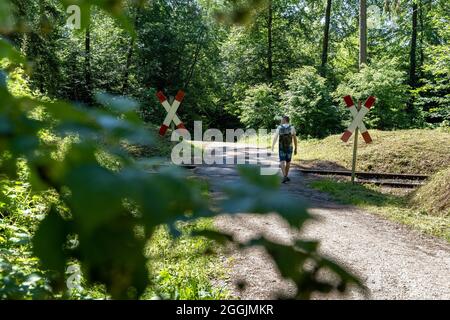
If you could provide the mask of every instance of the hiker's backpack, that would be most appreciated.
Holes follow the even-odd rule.
[[[279,129],[279,144],[280,150],[282,150],[284,152],[288,152],[292,144],[292,138],[291,127],[290,125],[288,126],[280,126]]]

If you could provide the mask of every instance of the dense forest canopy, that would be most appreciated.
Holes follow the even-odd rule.
[[[445,0],[426,0],[368,1],[369,10],[368,65],[358,74],[358,2],[342,0],[315,1],[305,0],[228,1],[190,0],[115,1],[125,8],[128,24],[134,26],[135,36],[105,12],[94,6],[87,14],[82,12],[81,29],[70,29],[66,23],[70,15],[58,0],[13,0],[12,15],[28,33],[8,32],[8,24],[13,23],[10,16],[2,21],[2,32],[20,51],[33,60],[32,87],[41,95],[94,105],[93,95],[99,91],[128,95],[142,103],[141,113],[145,121],[159,123],[165,115],[154,95],[157,90],[163,90],[173,97],[180,88],[186,91],[186,99],[179,112],[189,127],[194,120],[202,120],[207,127],[273,127],[283,113],[291,114],[303,137],[315,137],[340,131],[348,116],[340,104],[342,95],[353,94],[360,100],[373,93],[379,98],[375,111],[368,116],[370,126],[381,129],[409,128],[448,123],[450,96],[450,23],[450,3]],[[63,1],[68,6],[72,1]],[[101,8],[103,1],[97,1]]]

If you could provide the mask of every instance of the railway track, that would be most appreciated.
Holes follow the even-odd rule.
[[[402,188],[416,188],[422,186],[428,178],[430,176],[419,174],[387,173],[365,172],[356,172],[356,183],[364,184],[368,183],[376,185],[386,186]],[[297,167],[298,170],[305,174],[325,175],[332,176],[351,176],[351,171],[343,170],[335,170],[313,169],[306,169]]]
[[[426,180],[430,177],[428,175],[418,174],[390,173],[364,172],[356,172],[356,178],[355,182],[361,184],[369,184],[399,188],[417,188],[425,184]],[[340,176],[351,177],[351,171],[347,170],[336,170],[314,169],[306,169],[294,164],[293,167],[304,174],[311,174],[325,176]],[[191,170],[204,165],[181,165],[182,168]],[[224,168],[234,168],[236,165],[219,165]],[[162,166],[166,166],[168,164],[162,164]]]

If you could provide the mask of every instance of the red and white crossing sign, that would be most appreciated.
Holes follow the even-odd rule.
[[[371,143],[372,141],[371,137],[364,124],[363,121],[364,116],[368,113],[371,107],[375,104],[376,98],[372,96],[369,97],[359,111],[356,107],[350,95],[344,97],[344,100],[351,113],[353,117],[353,121],[344,133],[341,138],[342,141],[347,142],[357,127],[359,128],[364,139],[365,143]]]
[[[156,95],[164,108],[166,110],[167,114],[161,127],[160,126],[159,135],[164,136],[172,120],[175,124],[177,129],[186,129],[184,125],[179,118],[176,113],[180,105],[184,98],[185,94],[181,89],[175,97],[175,99],[172,105],[170,105],[167,99],[164,94],[160,90]]]

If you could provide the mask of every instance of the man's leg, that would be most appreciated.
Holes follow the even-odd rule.
[[[283,162],[280,162],[281,169],[283,176],[282,183],[286,183],[289,179],[287,178],[287,174],[286,170],[287,162],[285,161],[281,161]]]
[[[288,177],[290,166],[291,161],[292,157],[292,148],[290,148],[289,152],[287,152],[286,156],[285,173],[286,180],[290,181],[290,179]]]
[[[287,161],[285,166],[285,170],[284,173],[285,171],[285,176],[287,177],[289,172],[290,166],[290,161]]]
[[[280,161],[280,166],[282,173],[283,177],[287,176],[286,175],[285,173],[286,169],[285,163],[287,162],[284,161]]]

